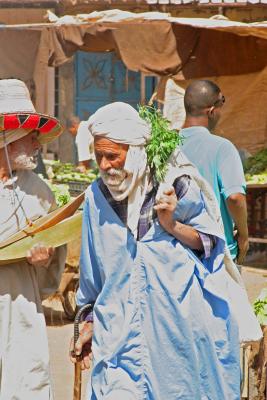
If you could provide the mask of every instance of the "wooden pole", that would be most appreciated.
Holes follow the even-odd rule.
[[[81,389],[82,379],[81,360],[81,355],[76,357],[74,382],[73,399],[74,400],[81,400]],[[87,310],[90,312],[93,310],[93,304],[85,304],[77,313],[74,322],[74,346],[73,353],[75,350],[75,345],[79,337],[79,324],[81,320],[83,312]]]
[[[75,365],[75,369],[74,374],[75,372],[74,381],[74,387],[73,396],[73,400],[81,400],[81,389],[82,379],[81,362],[79,361],[77,361]]]
[[[140,82],[141,84],[140,93],[141,91],[140,96],[140,100],[141,104],[145,104],[146,100],[146,92],[145,79],[145,75],[142,71],[141,74],[141,82]]]

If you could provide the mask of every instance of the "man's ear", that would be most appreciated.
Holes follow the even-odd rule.
[[[209,108],[207,113],[209,116],[213,116],[215,108],[214,106],[213,106]]]

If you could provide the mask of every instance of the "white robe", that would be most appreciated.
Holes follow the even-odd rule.
[[[23,261],[0,267],[0,400],[48,400],[52,399],[49,371],[49,356],[45,322],[41,303],[42,299],[55,291],[59,285],[60,277],[64,267],[66,251],[65,247],[57,248],[52,261],[48,268],[36,268]],[[4,240],[25,226],[25,216],[22,210],[18,205],[18,198],[22,205],[28,218],[33,220],[45,215],[50,211],[54,204],[53,194],[45,183],[35,174],[31,171],[19,171],[14,179],[14,183],[19,197],[14,196],[11,181],[4,183],[0,181],[0,241]]]

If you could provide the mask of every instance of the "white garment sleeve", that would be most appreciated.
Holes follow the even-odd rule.
[[[56,247],[52,260],[50,264],[47,268],[43,267],[35,267],[41,299],[44,299],[50,295],[56,292],[59,286],[62,274],[64,270],[67,251],[66,245],[63,245],[57,248]]]

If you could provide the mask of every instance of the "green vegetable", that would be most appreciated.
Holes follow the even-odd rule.
[[[245,173],[252,175],[260,174],[265,173],[267,174],[267,149],[263,149],[253,156],[248,158],[244,163],[244,169]]]
[[[253,175],[247,173],[245,174],[246,182],[249,184],[267,184],[267,171],[266,173],[256,174],[258,175],[253,174]]]
[[[68,185],[64,184],[54,184],[49,181],[49,180],[42,178],[44,177],[40,174],[38,175],[45,181],[52,191],[55,197],[56,203],[58,207],[60,207],[68,203],[71,199],[71,197],[69,191]]]
[[[85,173],[78,172],[76,169],[76,166],[70,163],[62,163],[58,161],[53,161],[52,163],[48,160],[44,160],[45,164],[51,168],[52,168],[52,174],[53,175],[49,174],[49,178],[53,179],[54,182],[60,183],[77,182],[92,183],[98,176],[98,169],[91,170]]]
[[[254,302],[253,307],[254,307],[254,311],[260,324],[263,325],[267,325],[267,288],[265,289],[263,289],[258,297]]]
[[[162,116],[161,112],[152,106],[145,106],[139,105],[139,114],[141,118],[150,123],[151,127],[151,138],[150,142],[146,146],[146,150],[148,162],[151,170],[155,175],[157,181],[159,182],[163,181],[167,171],[167,162],[170,156],[182,140],[181,136],[179,136],[177,131],[170,128],[170,124],[168,120]]]

